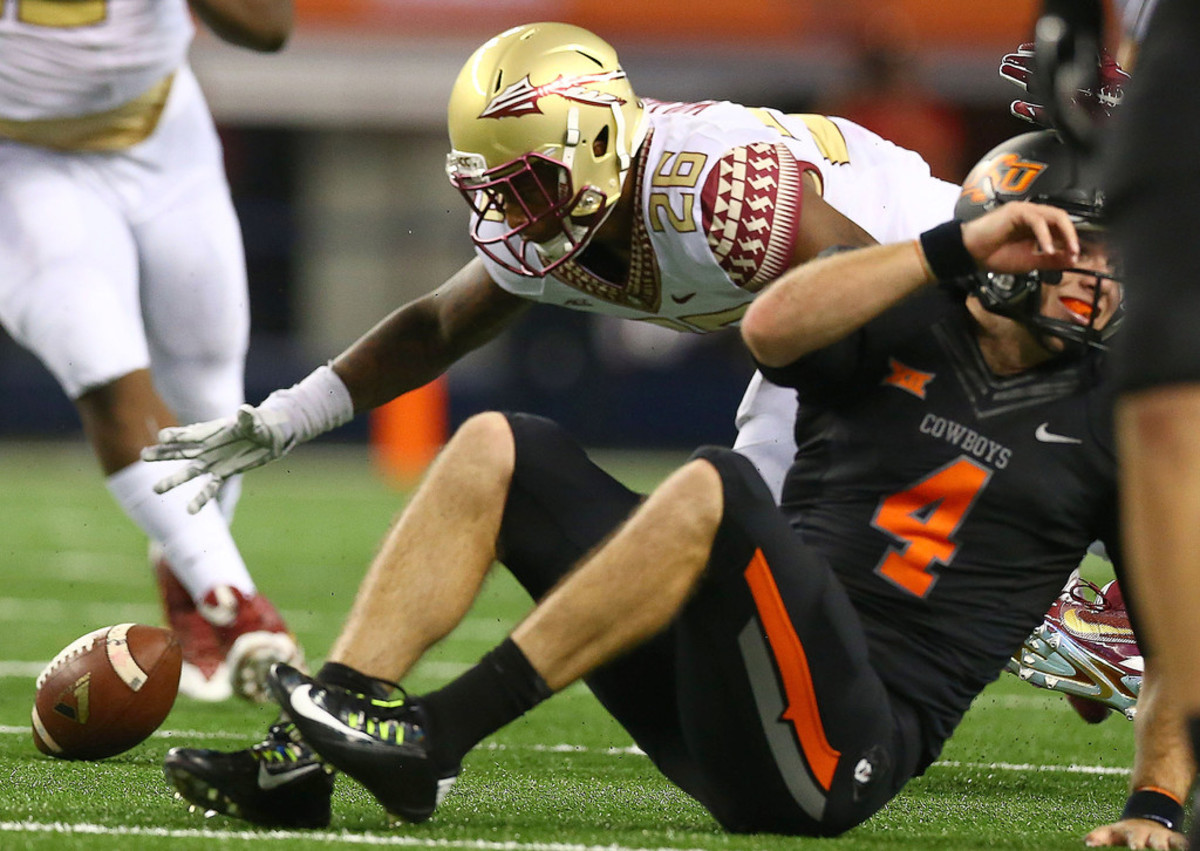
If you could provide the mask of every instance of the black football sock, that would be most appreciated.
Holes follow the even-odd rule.
[[[384,700],[390,696],[395,687],[393,683],[368,676],[348,666],[334,662],[326,662],[313,678],[326,685],[341,687],[355,694],[361,694],[373,699]]]
[[[481,740],[517,718],[547,698],[553,693],[516,644],[511,639],[507,639],[487,654],[472,668],[442,688],[421,697],[430,730],[434,762],[447,768],[459,765],[464,755]]]

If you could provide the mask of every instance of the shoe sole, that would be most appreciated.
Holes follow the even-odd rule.
[[[270,817],[253,808],[246,808],[181,764],[175,764],[167,761],[163,768],[165,778],[176,790],[175,797],[189,803],[189,811],[200,809],[205,817],[221,814],[266,827],[285,828],[326,828],[330,821],[328,813],[310,819],[300,818],[285,820]]]
[[[232,693],[253,703],[269,703],[272,699],[272,694],[267,684],[267,678],[272,666],[278,661],[300,669],[304,666],[304,653],[292,636],[283,633],[256,631],[240,635],[233,643],[227,655],[229,678]]]
[[[1025,645],[1018,653],[1022,658],[1011,658],[1006,665],[1007,670],[1035,686],[1102,703],[1120,712],[1132,721],[1136,713],[1136,699],[1130,700],[1127,692],[1132,690],[1135,677],[1122,672],[1114,665],[1079,648],[1075,641],[1055,628],[1042,624],[1033,631],[1025,643],[1033,652],[1026,658]],[[1112,669],[1119,677],[1126,691],[1117,691],[1098,663]]]

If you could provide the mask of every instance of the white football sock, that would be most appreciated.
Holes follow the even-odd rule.
[[[199,487],[189,483],[160,495],[153,492],[153,485],[188,462],[153,462],[137,461],[107,478],[107,486],[126,514],[152,539],[162,545],[173,572],[195,601],[199,600],[216,585],[231,585],[246,594],[255,592],[255,586],[218,505],[212,501],[194,516],[187,512],[187,503]]]

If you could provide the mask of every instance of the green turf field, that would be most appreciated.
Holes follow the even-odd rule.
[[[661,778],[582,687],[572,687],[469,754],[455,791],[429,823],[393,827],[367,793],[343,777],[336,788],[333,825],[322,832],[270,832],[219,816],[206,819],[174,799],[159,770],[165,750],[180,743],[233,749],[257,739],[274,714],[239,702],[206,706],[181,698],[157,735],[128,753],[97,763],[68,763],[41,756],[27,733],[35,674],[63,645],[92,628],[125,621],[158,622],[159,614],[143,543],[111,503],[89,455],[77,444],[0,443],[0,746],[0,849],[133,849],[398,847],[480,849],[484,851],[582,851],[586,849],[866,849],[1074,849],[1090,826],[1115,819],[1122,805],[1132,747],[1132,725],[1118,717],[1093,727],[1082,724],[1057,695],[1036,690],[1007,675],[982,695],[938,763],[869,823],[834,841],[725,835],[701,808]],[[259,584],[273,598],[318,664],[337,630],[365,566],[403,495],[374,474],[362,449],[317,446],[248,475],[235,531]],[[418,692],[440,684],[495,644],[529,604],[519,589],[498,574],[469,618],[405,684]],[[636,487],[648,487],[682,456],[603,456],[609,468]]]

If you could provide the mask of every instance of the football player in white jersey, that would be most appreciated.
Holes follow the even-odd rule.
[[[957,199],[959,188],[932,177],[923,159],[851,123],[826,116],[795,115],[723,102],[669,103],[639,98],[610,45],[584,29],[554,22],[515,27],[486,42],[467,62],[455,83],[449,105],[449,177],[471,207],[469,231],[479,255],[435,291],[396,310],[334,360],[298,383],[226,419],[163,431],[146,459],[191,459],[187,467],[164,478],[158,487],[165,491],[197,476],[207,479],[191,506],[199,510],[227,477],[267,462],[303,442],[436,377],[461,356],[492,338],[536,301],[648,322],[699,334],[735,325],[757,292],[780,273],[830,247],[909,238],[945,219]],[[740,447],[759,467],[776,493],[793,455],[794,395],[755,379],[739,414]]]
[[[258,592],[228,528],[240,483],[227,480],[217,504],[192,516],[185,494],[156,495],[151,488],[163,471],[141,460],[140,453],[163,425],[211,419],[243,402],[243,369],[250,322],[241,236],[224,174],[220,144],[203,95],[185,59],[194,31],[186,0],[14,0],[0,5],[0,270],[0,323],[15,340],[38,356],[74,402],[112,494],[130,519],[148,535],[169,623],[182,641],[185,660],[181,691],[196,698],[220,701],[234,692],[262,700],[261,679],[271,661],[300,658],[298,647],[272,605]],[[191,0],[190,9],[228,41],[265,52],[280,49],[291,31],[291,0],[247,4],[230,0]]]

